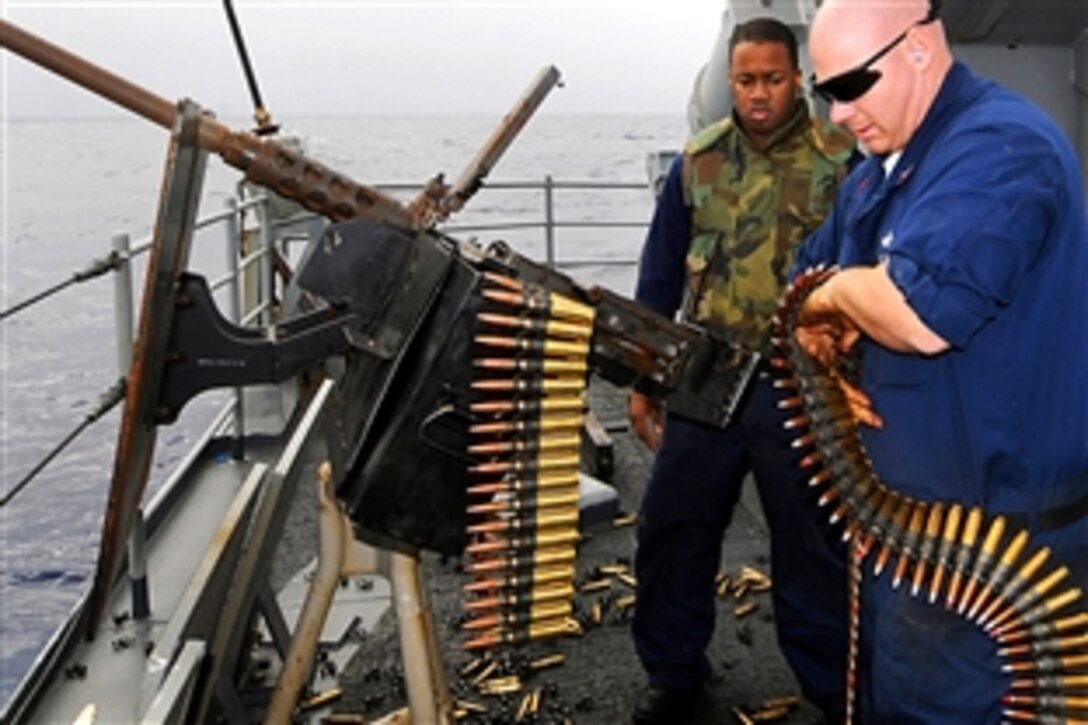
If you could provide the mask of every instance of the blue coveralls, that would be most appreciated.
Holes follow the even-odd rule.
[[[814,493],[797,464],[799,457],[782,425],[787,416],[775,405],[781,396],[762,372],[726,429],[713,428],[672,414],[666,417],[663,442],[656,455],[642,503],[636,556],[637,604],[632,628],[637,651],[652,684],[666,689],[687,690],[701,686],[711,672],[705,651],[714,630],[716,607],[714,579],[719,570],[723,535],[730,521],[745,476],[753,471],[771,534],[772,589],[779,644],[801,684],[805,697],[835,718],[842,711],[846,659],[846,597],[845,552],[836,532],[819,515]],[[679,308],[685,284],[685,258],[691,237],[691,211],[684,203],[681,157],[669,169],[642,253],[636,300],[671,318]]]
[[[883,430],[866,430],[862,438],[880,479],[895,490],[920,500],[980,505],[988,514],[1011,514],[1031,531],[1030,553],[1043,544],[1053,549],[1051,571],[1060,561],[1072,569],[1069,586],[1088,586],[1088,519],[1057,525],[1042,520],[1059,509],[1078,511],[1088,493],[1088,239],[1085,228],[1085,198],[1076,157],[1063,133],[1035,106],[956,63],[932,107],[886,181],[879,157],[857,167],[839,194],[833,214],[798,253],[798,268],[827,260],[846,266],[887,261],[890,277],[925,324],[952,345],[949,351],[933,357],[895,353],[870,342],[862,350],[862,384],[885,423]],[[892,592],[886,575],[878,580],[866,577],[862,591],[861,716],[869,723],[998,723],[1010,678],[1001,673],[996,645],[974,623],[899,589]]]

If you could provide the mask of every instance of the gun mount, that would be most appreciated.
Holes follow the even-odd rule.
[[[436,178],[408,206],[273,140],[229,129],[187,100],[175,104],[0,19],[0,45],[172,131],[162,203],[155,230],[132,367],[126,381],[126,398],[89,617],[89,637],[102,619],[106,591],[115,580],[145,485],[157,425],[172,421],[190,398],[207,388],[277,382],[336,357],[346,361],[338,380],[342,395],[340,438],[333,444],[339,491],[363,532],[384,545],[453,553],[464,547],[464,527],[455,512],[463,512],[463,443],[466,423],[464,378],[475,294],[482,272],[499,271],[542,289],[568,295],[599,309],[590,351],[590,370],[620,385],[637,384],[698,418],[719,425],[726,421],[758,357],[694,328],[667,320],[608,290],[582,287],[565,275],[526,259],[499,243],[486,250],[432,232],[432,225],[463,206],[559,76],[554,68],[544,70],[451,189]],[[245,173],[245,178],[328,218],[333,224],[302,267],[301,282],[320,309],[258,333],[231,325],[216,310],[202,279],[185,271],[207,152]],[[437,496],[433,484],[413,496],[410,482],[447,481]]]

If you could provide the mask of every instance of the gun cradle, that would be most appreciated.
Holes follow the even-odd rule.
[[[539,291],[557,293],[596,308],[587,369],[618,385],[634,385],[664,399],[669,408],[712,425],[724,425],[757,359],[690,325],[672,322],[604,288],[584,288],[561,273],[534,263],[498,243],[486,250],[430,232],[416,232],[362,218],[332,225],[300,264],[299,286],[318,303],[318,309],[280,325],[269,336],[234,326],[219,315],[201,277],[185,275],[169,348],[171,352],[158,407],[159,423],[171,420],[191,397],[208,388],[275,382],[322,363],[339,378],[334,426],[330,426],[329,447],[339,483],[338,490],[363,538],[382,546],[409,550],[422,548],[450,554],[461,552],[465,544],[468,426],[483,419],[470,411],[470,365],[485,273],[498,273]]]

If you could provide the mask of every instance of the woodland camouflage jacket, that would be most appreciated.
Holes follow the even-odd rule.
[[[692,213],[692,237],[686,260],[688,279],[682,309],[684,319],[717,328],[733,341],[755,350],[766,346],[769,324],[793,263],[797,246],[817,228],[832,207],[839,183],[844,179],[854,140],[846,131],[810,117],[805,102],[799,102],[794,117],[774,135],[764,150],[756,148],[731,117],[703,130],[688,142],[684,154],[683,181],[685,200]]]

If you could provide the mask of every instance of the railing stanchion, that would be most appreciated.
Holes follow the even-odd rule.
[[[241,246],[241,227],[238,209],[238,201],[236,197],[231,197],[226,200],[226,207],[231,212],[225,224],[226,236],[227,269],[231,280],[228,286],[229,312],[231,320],[237,324],[241,324],[241,299],[240,268]],[[232,447],[232,457],[236,460],[242,460],[244,456],[245,421],[244,414],[244,390],[240,386],[234,388],[234,439]]]
[[[117,233],[112,238],[112,251],[120,257],[114,275],[114,295],[115,327],[118,371],[121,378],[127,375],[131,364],[133,345],[133,317],[132,274],[130,260],[130,239],[128,233]]]
[[[264,326],[271,326],[274,322],[272,305],[274,285],[274,264],[272,244],[271,221],[271,210],[267,194],[259,204],[257,213],[260,251],[264,256],[260,263],[259,269],[260,287],[260,303],[264,309],[261,315],[261,321]]]
[[[545,249],[546,263],[549,268],[554,268],[556,261],[554,216],[554,200],[553,195],[554,185],[552,176],[549,174],[544,178],[545,224]]]

